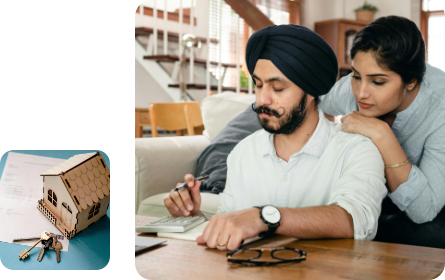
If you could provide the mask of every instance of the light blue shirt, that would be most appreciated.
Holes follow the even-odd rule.
[[[412,165],[408,180],[402,184],[393,192],[388,194],[392,201],[416,223],[421,223],[432,221],[444,206],[445,202],[445,73],[438,69],[427,64],[425,76],[417,96],[410,106],[403,111],[398,113],[391,128]],[[351,74],[344,77],[336,83],[329,93],[321,98],[320,108],[328,115],[344,115],[358,110],[351,86]]]
[[[218,213],[230,212],[268,204],[278,207],[293,208],[327,205],[339,205],[352,216],[354,227],[354,238],[372,240],[376,234],[382,202],[387,193],[385,185],[383,160],[377,148],[370,139],[361,135],[342,132],[341,125],[330,122],[325,118],[323,112],[319,109],[319,120],[316,130],[301,150],[291,156],[287,162],[277,156],[274,144],[274,135],[269,133],[262,129],[252,134],[237,144],[228,157],[227,161],[228,171],[224,192],[219,194],[221,205],[218,209]]]

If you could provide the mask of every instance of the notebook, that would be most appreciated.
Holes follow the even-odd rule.
[[[209,221],[207,221],[203,223],[194,228],[191,229],[185,232],[179,233],[171,233],[165,232],[161,233],[161,232],[157,233],[158,237],[164,237],[183,240],[196,241],[196,238],[203,234],[203,232]],[[258,236],[256,237],[244,240],[243,245],[253,242],[262,238]]]
[[[167,242],[167,240],[163,239],[156,238],[150,237],[146,237],[136,236],[135,243],[135,252],[136,254],[144,251],[150,248],[161,244]]]

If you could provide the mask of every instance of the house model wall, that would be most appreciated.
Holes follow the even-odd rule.
[[[83,230],[106,214],[110,200],[110,171],[99,152],[76,155],[41,174],[43,177],[43,199],[38,201],[38,208],[61,232],[69,240],[76,234]]]

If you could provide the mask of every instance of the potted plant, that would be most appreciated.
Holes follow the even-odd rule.
[[[369,4],[368,4],[366,0],[365,3],[361,6],[354,10],[356,13],[356,20],[368,23],[372,22],[374,18],[374,13],[378,10],[376,6]]]

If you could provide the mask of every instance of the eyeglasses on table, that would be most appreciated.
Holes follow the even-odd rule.
[[[227,253],[228,262],[240,264],[248,266],[268,266],[286,263],[297,262],[302,261],[306,259],[306,252],[295,248],[283,247],[277,247],[273,248],[251,248],[239,249],[231,251]],[[268,252],[273,260],[269,261],[265,260],[267,259],[260,260],[264,252]]]

